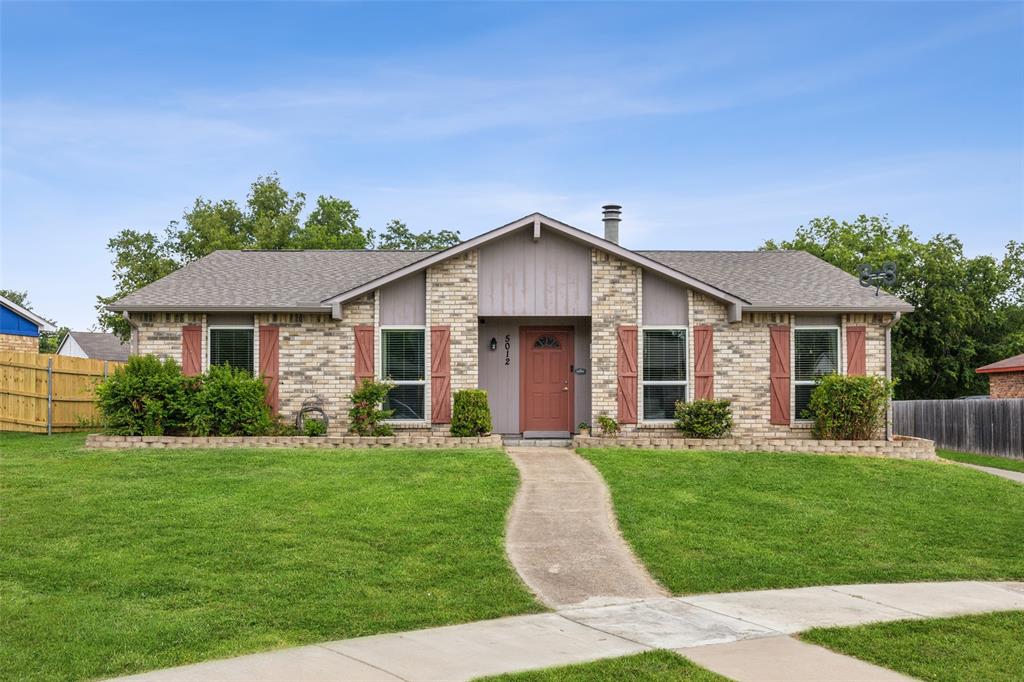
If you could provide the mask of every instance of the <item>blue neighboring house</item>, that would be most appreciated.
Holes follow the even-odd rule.
[[[0,351],[38,352],[38,338],[41,331],[50,332],[55,331],[55,327],[42,317],[0,295]]]

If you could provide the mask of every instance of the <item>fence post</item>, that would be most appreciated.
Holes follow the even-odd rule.
[[[108,375],[108,361],[104,360],[103,363],[103,380],[105,381]]]
[[[48,358],[47,373],[47,435],[52,435],[53,392],[53,358],[52,355]]]

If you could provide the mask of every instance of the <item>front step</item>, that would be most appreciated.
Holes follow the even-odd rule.
[[[563,438],[556,439],[534,438],[523,438],[520,436],[516,435],[514,436],[502,436],[502,442],[504,447],[557,447],[568,448],[572,447],[572,440]]]

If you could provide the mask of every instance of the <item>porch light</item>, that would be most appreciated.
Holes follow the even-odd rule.
[[[489,347],[490,351],[495,351],[497,348],[497,341],[495,337],[492,337],[492,338],[489,343]]]

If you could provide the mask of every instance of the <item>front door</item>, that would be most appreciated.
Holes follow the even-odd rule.
[[[520,424],[522,432],[537,432],[554,435],[572,431],[573,380],[572,367],[572,328],[537,328],[527,327],[521,329],[520,345],[521,349]]]

